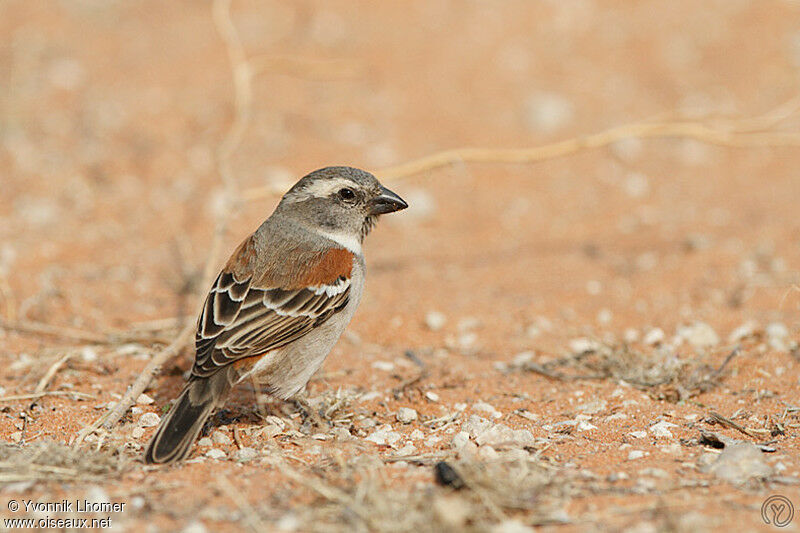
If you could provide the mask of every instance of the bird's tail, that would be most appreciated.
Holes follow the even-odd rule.
[[[215,408],[220,404],[232,387],[232,382],[225,370],[208,377],[192,377],[186,386],[158,427],[146,450],[144,459],[147,464],[171,463],[180,461],[187,457],[193,444],[204,424]]]

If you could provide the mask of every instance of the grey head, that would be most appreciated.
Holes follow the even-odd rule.
[[[380,215],[404,209],[409,206],[399,196],[385,187],[371,173],[351,167],[338,166],[319,169],[301,178],[283,197],[275,213],[284,216],[290,216],[305,226],[319,230],[330,236],[338,236],[354,239],[361,243]]]

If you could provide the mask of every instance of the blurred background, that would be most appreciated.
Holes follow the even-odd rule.
[[[784,370],[750,375],[739,385],[748,391],[768,386],[789,401],[797,382],[796,344],[800,287],[800,140],[800,3],[795,0],[623,1],[616,0],[232,1],[229,20],[222,2],[196,1],[0,0],[0,317],[8,321],[36,321],[96,332],[128,329],[132,324],[177,317],[194,320],[200,275],[211,246],[215,216],[222,207],[225,163],[235,181],[235,201],[221,250],[226,255],[270,213],[283,191],[306,172],[339,163],[371,170],[411,204],[411,209],[383,220],[365,246],[369,271],[366,295],[345,344],[340,343],[325,370],[342,373],[332,383],[379,388],[392,380],[374,361],[401,359],[404,349],[443,354],[441,383],[456,382],[453,402],[503,392],[509,381],[492,368],[526,350],[543,359],[577,350],[587,342],[667,344],[675,354],[721,354],[744,335],[762,332],[771,339],[757,357]],[[601,147],[522,164],[458,163],[397,177],[391,167],[440,151],[458,147],[527,148],[652,120],[692,121],[718,134],[621,139]],[[33,388],[42,368],[25,366],[48,346],[43,339],[0,331],[0,355],[15,365],[0,381],[9,393]],[[121,392],[144,363],[140,359],[117,363],[110,377],[69,375],[74,385]],[[239,99],[242,130],[227,159],[219,159],[238,112],[232,62],[240,51],[250,68],[250,99]],[[225,44],[234,28],[242,50]],[[783,131],[777,137],[747,137]]]

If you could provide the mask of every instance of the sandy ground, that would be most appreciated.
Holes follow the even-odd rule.
[[[186,464],[167,468],[145,467],[139,460],[152,414],[161,414],[179,390],[192,355],[189,349],[169,364],[113,432],[93,435],[75,452],[64,446],[120,396],[157,350],[197,315],[200,273],[207,258],[222,190],[216,157],[236,111],[229,58],[207,2],[31,2],[0,2],[0,313],[1,410],[0,517],[109,518],[117,530],[454,531],[625,531],[772,530],[762,519],[762,501],[777,494],[800,506],[800,351],[799,148],[768,140],[726,147],[683,136],[626,140],[528,164],[462,163],[386,180],[412,207],[383,220],[366,242],[368,276],[365,299],[347,333],[307,389],[321,426],[297,409],[241,385]],[[800,5],[792,1],[525,1],[263,2],[236,0],[231,17],[253,71],[249,122],[230,161],[238,190],[286,186],[310,169],[343,163],[375,171],[454,147],[530,148],[643,120],[692,120],[726,132],[797,131],[800,122],[790,101],[800,90]],[[222,245],[227,254],[273,210],[277,195],[237,203]],[[121,512],[12,512],[10,500],[48,503],[63,499],[127,504]],[[98,342],[18,330],[37,322],[67,328]],[[452,465],[463,488],[437,484],[434,464]],[[38,390],[47,396],[13,400]]]

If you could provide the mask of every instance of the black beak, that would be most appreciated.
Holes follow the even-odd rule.
[[[381,187],[381,194],[372,200],[371,201],[369,207],[369,214],[373,216],[380,215],[397,211],[407,208],[408,204],[396,194],[390,190],[382,186]]]

